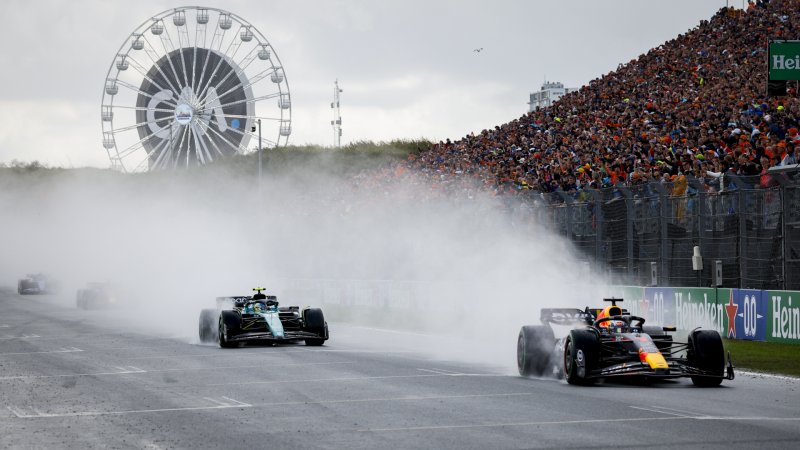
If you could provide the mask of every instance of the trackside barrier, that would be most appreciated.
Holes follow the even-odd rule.
[[[673,325],[683,332],[699,327],[716,330],[729,339],[735,339],[800,344],[800,291],[755,290],[751,289],[651,287],[621,286],[614,294],[625,299],[624,305],[631,313],[645,318],[648,324],[664,326]]]
[[[800,344],[800,291],[759,290],[753,289],[664,287],[613,286],[607,293],[624,299],[623,307],[635,315],[645,318],[648,325],[675,326],[683,333],[698,327],[717,330],[724,338],[735,339]],[[482,294],[477,289],[466,289],[456,283],[383,280],[286,280],[286,295],[296,301],[323,305],[335,311],[360,311],[380,317],[381,313],[388,310],[413,312],[423,309],[430,313],[446,312],[452,315],[473,303],[468,300],[456,302],[452,299],[469,299]],[[596,300],[588,300],[587,306],[596,305]]]

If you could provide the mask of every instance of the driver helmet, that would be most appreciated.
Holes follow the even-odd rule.
[[[601,309],[597,316],[597,320],[599,320],[608,317],[622,315],[621,307],[614,305]],[[606,321],[598,324],[599,327],[606,328],[612,327],[613,328],[618,327],[622,327],[625,323],[621,321]]]

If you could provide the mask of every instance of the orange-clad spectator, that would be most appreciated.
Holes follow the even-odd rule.
[[[440,142],[406,164],[416,173],[447,186],[455,186],[459,177],[479,178],[481,185],[491,186],[496,192],[527,192],[529,186],[544,192],[578,190],[616,183],[642,183],[644,178],[661,179],[682,173],[707,176],[729,172],[739,175],[760,175],[760,156],[766,156],[769,165],[795,154],[794,148],[800,145],[800,99],[790,95],[777,102],[764,96],[765,74],[762,66],[754,63],[766,57],[768,40],[777,36],[800,36],[800,3],[796,0],[760,0],[749,3],[747,15],[732,8],[722,8],[716,15],[608,74],[598,77],[577,91],[565,95],[551,107],[528,113],[519,118],[454,141]],[[680,180],[672,193],[686,193]]]

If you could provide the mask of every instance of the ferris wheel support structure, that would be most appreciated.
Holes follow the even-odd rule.
[[[265,144],[272,148],[287,145],[291,130],[291,97],[283,66],[274,49],[264,35],[243,18],[222,9],[201,7],[181,7],[167,10],[146,20],[133,31],[119,48],[106,75],[101,104],[102,142],[113,167],[123,171],[134,172],[202,165],[227,156],[249,152],[249,144],[255,136],[252,128],[257,122]],[[194,23],[194,34],[189,30]]]

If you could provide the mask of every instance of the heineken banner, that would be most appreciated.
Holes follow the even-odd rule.
[[[621,306],[635,316],[643,317],[648,325],[662,326],[675,324],[675,301],[674,296],[677,289],[669,288],[627,288],[621,293],[625,296]]]
[[[759,340],[765,340],[767,332],[767,306],[764,297],[764,291],[758,290],[734,289],[717,289],[717,298],[724,311],[725,327],[720,331],[723,336],[732,339]]]
[[[769,41],[768,68],[768,80],[773,81],[784,80],[800,80],[800,41]]]
[[[675,326],[683,332],[690,331],[698,327],[715,330],[725,337],[733,339],[765,340],[768,332],[767,323],[767,305],[764,292],[759,290],[724,289],[704,288],[662,288],[620,287],[614,294],[625,299],[622,304],[631,314],[645,318],[648,325],[665,326]]]
[[[766,341],[800,344],[800,292],[796,291],[764,291],[765,302],[767,310]]]

